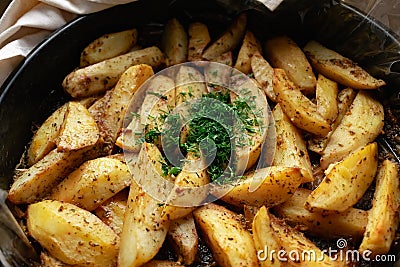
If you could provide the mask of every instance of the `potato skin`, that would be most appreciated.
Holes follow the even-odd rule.
[[[197,224],[202,231],[206,241],[212,250],[214,257],[219,265],[223,267],[232,266],[232,267],[241,266],[259,266],[254,242],[250,234],[243,226],[240,222],[238,215],[224,207],[211,203],[195,210],[193,214]]]
[[[56,258],[68,264],[76,266],[103,266],[105,267],[116,266],[116,262],[118,253],[119,237],[106,225],[101,220],[91,213],[72,204],[48,200],[29,205],[27,212],[27,225],[29,233],[33,237]]]
[[[155,68],[164,63],[164,55],[158,47],[154,46],[130,52],[120,56],[105,60],[95,64],[73,71],[64,78],[62,85],[66,92],[74,98],[81,98],[103,93],[114,86],[118,81],[123,72],[133,65],[142,64],[147,64]]]

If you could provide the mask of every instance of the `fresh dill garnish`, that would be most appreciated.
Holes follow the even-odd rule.
[[[182,170],[182,168],[177,166],[171,166],[168,164],[161,161],[160,162],[162,166],[162,171],[164,176],[172,175],[177,176]]]

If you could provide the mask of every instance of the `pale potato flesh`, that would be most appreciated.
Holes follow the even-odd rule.
[[[212,60],[225,53],[232,50],[240,44],[245,33],[247,22],[247,17],[246,13],[241,13],[236,19],[224,33],[216,40],[209,46],[206,49],[203,54],[203,58],[208,60]]]
[[[197,61],[202,60],[202,55],[204,50],[211,40],[208,28],[205,24],[198,22],[194,22],[190,24],[189,23],[188,32],[189,37],[188,44],[188,61]]]
[[[320,74],[318,76],[316,90],[317,112],[331,124],[336,118],[338,114],[338,84],[335,82],[327,78]]]
[[[106,225],[101,220],[91,213],[72,204],[48,200],[29,205],[27,212],[27,226],[29,234],[33,237],[56,258],[68,264],[76,266],[103,266],[105,267],[116,266],[119,244],[119,237]]]
[[[301,172],[304,177],[304,182],[310,182],[314,181],[313,172],[306,144],[301,133],[292,123],[282,110],[280,104],[277,104],[274,108],[272,112],[275,121],[276,135],[276,145],[273,163],[276,166],[297,167],[301,169]]]
[[[316,212],[311,212],[304,208],[304,204],[312,191],[304,188],[299,188],[287,201],[273,208],[274,213],[291,224],[296,225],[301,225],[303,230],[315,236],[330,238],[338,237],[339,238],[349,237],[358,239],[364,235],[368,219],[368,212],[360,209],[350,208],[346,212],[331,214],[323,214]]]
[[[374,197],[372,201],[372,207],[369,212],[368,222],[362,242],[358,251],[363,252],[367,250],[371,251],[373,256],[385,254],[389,252],[393,241],[396,235],[396,231],[398,227],[399,219],[398,213],[400,197],[399,185],[398,168],[396,164],[388,160],[385,160],[379,170],[376,180],[376,187]]]
[[[188,37],[185,30],[180,22],[175,18],[173,18],[166,23],[163,35],[161,41],[161,47],[166,56],[166,65],[170,66],[185,62],[187,61],[188,53]]]
[[[345,88],[339,92],[337,97],[338,99],[338,113],[335,120],[331,125],[331,131],[324,137],[318,137],[314,136],[309,139],[308,144],[308,149],[319,154],[322,154],[328,143],[330,137],[339,125],[349,109],[353,101],[357,94],[356,90],[349,88]]]
[[[266,41],[264,48],[265,48],[265,52],[269,61],[274,68],[280,68],[285,70],[289,78],[298,88],[306,93],[310,93],[315,92],[316,79],[311,66],[306,57],[304,53],[301,49],[293,40],[286,36],[277,36]]]
[[[265,205],[259,209],[254,218],[252,225],[253,238],[257,251],[263,251],[265,252],[258,255],[260,255],[259,259],[260,264],[261,267],[277,267],[284,266],[284,263],[277,258],[276,254],[271,256],[267,251],[280,251],[280,246],[278,242],[278,239],[273,228],[272,229],[271,222],[269,213]],[[265,256],[265,260],[261,260],[260,259],[263,259]]]
[[[345,156],[371,142],[381,133],[384,123],[384,110],[382,104],[373,98],[366,91],[359,91],[352,104],[333,133],[332,133],[326,146],[322,153],[320,164],[323,169],[328,168],[329,164],[342,160]]]
[[[56,147],[55,141],[59,134],[67,109],[67,104],[65,104],[59,108],[49,116],[37,130],[34,135],[27,151],[27,155],[28,165],[31,166],[43,158],[47,154]]]
[[[198,236],[196,227],[193,216],[190,214],[183,218],[172,221],[169,228],[168,232],[168,236],[176,253],[178,256],[178,261],[186,265],[190,265],[195,261],[198,250]]]
[[[256,249],[251,235],[243,226],[239,220],[239,216],[226,208],[215,204],[208,204],[194,211],[194,217],[197,224],[201,230],[207,243],[212,250],[215,261],[222,267],[233,266],[259,266],[258,262]]]
[[[305,204],[305,208],[312,212],[344,212],[358,202],[371,184],[376,174],[378,162],[377,159],[377,143],[371,143],[358,150],[337,163],[331,168],[317,188],[309,195]],[[335,195],[331,193],[335,191]]]
[[[319,73],[343,85],[356,89],[376,89],[385,85],[384,81],[373,77],[367,72],[350,59],[345,57],[334,51],[327,48],[315,41],[309,41],[304,48],[304,51],[313,66]]]
[[[242,45],[239,51],[234,68],[248,75],[251,71],[251,59],[253,55],[257,52],[261,52],[261,46],[259,42],[252,32],[250,31],[246,31],[243,41]]]
[[[56,138],[57,150],[62,151],[69,151],[83,149],[94,146],[98,141],[100,137],[100,134],[98,126],[96,122],[89,112],[86,107],[77,102],[69,102],[67,105],[67,109],[58,137]]]
[[[134,29],[111,33],[103,35],[92,42],[82,51],[80,59],[80,67],[85,67],[123,54],[126,53],[136,44],[138,36],[138,30]]]
[[[274,102],[277,102],[276,96],[273,87],[273,81],[274,71],[272,67],[264,57],[259,53],[255,52],[251,59],[251,68],[254,74],[255,79],[260,83],[261,87],[264,91],[268,98]]]

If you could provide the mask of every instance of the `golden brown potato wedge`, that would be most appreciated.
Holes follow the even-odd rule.
[[[10,201],[17,204],[32,203],[40,200],[44,197],[65,177],[77,167],[82,164],[86,160],[98,155],[92,151],[90,149],[85,149],[66,152],[60,152],[55,149],[53,150],[42,159],[18,176],[10,188],[8,197]]]
[[[360,209],[350,208],[345,212],[334,214],[323,214],[316,212],[312,213],[305,209],[304,205],[311,192],[312,191],[304,188],[299,188],[287,201],[273,208],[274,214],[276,214],[293,226],[301,226],[303,230],[317,237],[334,238],[344,238],[349,237],[357,239],[361,238],[365,231],[368,219],[368,212]]]
[[[201,230],[205,239],[205,240],[211,249],[214,257],[219,266],[225,267],[228,266],[258,266],[257,253],[251,234],[247,231],[245,229],[241,223],[238,215],[224,207],[212,203],[201,207],[194,211],[194,217],[197,224]]]
[[[381,133],[384,123],[384,110],[382,104],[378,101],[374,99],[365,91],[359,91],[352,104],[348,112],[344,116],[334,132],[331,135],[325,149],[324,150],[320,162],[321,167],[325,169],[328,168],[329,164],[339,161],[345,157],[345,156],[372,141]]]
[[[268,60],[274,68],[284,69],[287,74],[289,78],[299,89],[303,91],[307,94],[315,92],[316,79],[311,66],[306,57],[304,53],[301,49],[293,40],[286,36],[277,36],[266,41],[264,48]]]
[[[89,265],[94,266],[105,266],[103,267],[115,266],[117,259],[119,243],[119,237],[106,225],[101,220],[91,213],[72,204],[49,200],[44,201],[29,205],[27,212],[27,227],[30,235],[49,251],[51,255],[65,263],[72,265],[79,266]]]
[[[316,92],[317,110],[319,114],[329,122],[327,123],[332,123],[336,119],[338,112],[338,84],[335,82],[327,78],[320,74],[318,76],[316,88]]]
[[[396,164],[388,160],[385,160],[379,170],[376,180],[376,187],[374,197],[372,200],[372,207],[369,213],[368,221],[362,242],[358,250],[362,253],[367,250],[371,251],[373,256],[383,254],[387,254],[395,237],[398,226],[399,218],[398,214],[400,197],[398,171]]]
[[[270,216],[266,207],[264,206],[259,209],[254,218],[252,225],[253,238],[256,248],[258,252],[258,257],[261,267],[278,267],[283,266],[284,262],[279,261],[276,254],[269,254],[268,251],[279,251],[281,247],[278,242],[276,237],[275,232],[271,225]]]
[[[144,64],[140,64],[128,68],[122,75],[114,89],[111,91],[110,96],[107,102],[105,102],[100,116],[96,118],[100,129],[100,133],[105,142],[105,146],[104,150],[110,154],[114,147],[115,142],[122,128],[125,116],[133,95],[144,82],[154,74],[152,68],[148,65]]]
[[[100,138],[100,134],[98,126],[96,122],[89,112],[84,106],[77,102],[69,102],[67,105],[67,109],[59,134],[56,139],[57,149],[59,151],[70,151],[74,150],[83,149],[94,146]]]
[[[193,216],[191,214],[183,218],[172,221],[169,228],[168,233],[169,240],[170,240],[175,251],[178,256],[178,262],[179,262],[185,265],[190,265],[195,261],[198,248],[198,236]]]
[[[315,267],[324,266],[341,266],[345,265],[339,260],[335,261],[331,260],[327,254],[319,249],[316,245],[296,229],[289,226],[283,221],[270,216],[271,221],[271,225],[275,232],[275,236],[277,237],[278,241],[284,252],[278,255],[285,264],[285,266],[301,266],[308,267],[317,266]]]
[[[248,30],[247,30],[244,37],[243,42],[238,54],[235,65],[234,67],[238,70],[248,75],[251,71],[251,59],[253,55],[257,52],[261,52],[261,46],[259,42],[252,32]]]
[[[116,234],[120,236],[122,231],[124,216],[126,209],[129,190],[128,189],[124,189],[113,197],[104,202],[104,203],[94,210],[94,214],[98,217],[107,225],[112,229],[113,229]]]
[[[274,108],[272,112],[275,121],[276,135],[276,144],[273,165],[278,166],[293,167],[297,167],[301,169],[301,172],[304,177],[304,182],[311,182],[314,180],[313,176],[313,172],[309,156],[305,142],[302,135],[298,129],[293,125],[289,119],[284,113],[281,108],[280,104],[277,104]]]
[[[174,185],[168,196],[166,203],[164,206],[162,215],[164,219],[173,220],[181,218],[186,216],[202,203],[209,193],[206,186],[210,181],[206,168],[203,168],[204,164],[203,159],[193,153],[189,153],[186,157],[187,161],[183,164],[182,171],[175,177]]]
[[[154,181],[154,175],[161,175],[162,173],[160,160],[162,159],[161,154],[155,145],[144,143],[140,152],[138,160],[132,167],[131,171],[133,176],[130,188],[128,199],[128,206],[125,215],[121,236],[120,249],[118,259],[118,266],[125,267],[136,266],[140,266],[151,260],[158,252],[165,240],[169,226],[169,221],[161,219],[162,207],[159,201],[147,192],[148,187],[145,192],[142,186],[147,184],[142,181]]]
[[[131,66],[139,64],[146,64],[153,67],[157,67],[164,63],[164,55],[159,48],[154,46],[127,53],[123,55],[109,59],[103,61],[74,71],[67,75],[62,84],[63,88],[74,98],[81,98],[99,94],[113,87],[118,81],[121,75]]]
[[[331,131],[324,137],[316,137],[314,136],[309,139],[308,144],[308,149],[319,154],[322,154],[328,143],[329,139],[332,134],[336,129],[349,109],[353,101],[357,94],[356,90],[349,88],[345,88],[339,92],[337,97],[338,101],[338,112],[337,116],[335,120],[331,125]]]
[[[240,44],[245,33],[247,22],[247,17],[246,13],[241,13],[223,34],[209,46],[206,49],[203,54],[203,58],[208,60],[212,60],[225,53],[232,50]]]
[[[128,52],[136,44],[138,36],[138,33],[136,29],[132,29],[123,31],[111,33],[103,35],[90,43],[82,52],[80,58],[80,67],[85,67],[102,61],[108,59],[121,55]]]
[[[319,185],[309,196],[305,204],[306,209],[312,212],[316,211],[321,212],[332,212],[336,211],[341,212],[345,211],[357,203],[371,184],[376,174],[378,162],[377,161],[377,143],[371,143],[351,154],[333,166],[328,172],[323,180]],[[331,193],[335,191],[335,195]]]
[[[101,157],[86,162],[84,163],[70,174],[59,184],[52,191],[50,198],[56,200],[74,204],[89,211],[93,211],[104,202],[125,188],[128,187],[131,181],[131,175],[127,165],[119,160],[105,157]]]
[[[232,186],[227,187],[231,189],[224,195],[220,198],[226,202],[237,206],[248,205],[258,207],[265,206],[269,207],[280,204],[290,198],[303,181],[304,179],[299,168],[292,167],[272,166],[247,173],[244,175],[244,179],[239,181]],[[222,186],[214,188],[212,193],[216,195],[220,195],[221,190],[227,190],[226,186]],[[250,191],[251,184],[254,182],[256,176],[257,180],[261,180],[260,184],[254,191]]]
[[[184,28],[180,22],[175,18],[173,18],[166,23],[163,35],[161,41],[161,47],[166,56],[166,65],[170,66],[185,62],[187,61],[188,53],[188,37],[186,32]]]
[[[259,52],[255,52],[251,59],[251,68],[254,74],[255,79],[260,83],[261,87],[270,100],[274,101],[272,102],[277,102],[276,96],[273,87],[273,81],[274,71],[270,64],[264,58]]]
[[[274,90],[277,96],[278,101],[280,104],[282,109],[294,125],[317,136],[326,136],[331,129],[328,123],[317,111],[317,106],[313,103],[304,95],[301,92],[289,78],[286,74],[285,70],[281,69],[274,69],[274,76],[273,80]]]
[[[65,115],[67,108],[67,104],[65,104],[52,113],[38,129],[34,135],[27,151],[27,155],[28,165],[31,166],[36,163],[40,160],[52,150],[56,147],[56,138],[58,137]]]
[[[211,40],[209,33],[208,28],[205,24],[199,22],[189,23],[188,30],[189,39],[188,44],[188,61],[198,61],[202,60],[202,55],[204,50]]]
[[[384,81],[373,77],[354,62],[338,53],[327,48],[315,41],[309,41],[304,48],[304,51],[313,66],[319,73],[343,85],[356,89],[375,89],[385,85]]]

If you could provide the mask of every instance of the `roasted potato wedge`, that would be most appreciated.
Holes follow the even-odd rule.
[[[195,261],[198,249],[198,236],[193,216],[191,214],[183,218],[172,221],[169,228],[168,233],[169,240],[170,240],[175,251],[178,256],[178,261],[185,265],[190,265]]]
[[[177,86],[176,89],[176,104],[177,106],[183,103],[188,100],[193,99],[201,98],[205,94],[207,93],[206,84],[204,83],[205,79],[203,75],[202,75],[200,71],[192,67],[186,66],[181,66],[177,72],[175,82]]]
[[[97,122],[99,126],[101,135],[105,142],[105,146],[104,150],[110,155],[112,151],[116,140],[122,128],[125,117],[133,95],[144,82],[154,74],[153,69],[148,65],[144,64],[140,64],[128,68],[122,75],[114,89],[112,91],[108,101],[104,103],[103,109],[100,116],[97,117]]]
[[[368,221],[362,242],[358,250],[362,253],[367,250],[371,251],[373,256],[378,255],[385,254],[389,252],[392,243],[395,237],[397,228],[398,228],[399,218],[398,214],[400,197],[398,170],[396,164],[388,160],[385,160],[379,170],[376,180],[376,185],[374,197],[372,201],[372,207],[369,213]]]
[[[214,257],[219,266],[259,266],[258,262],[256,249],[251,235],[242,225],[237,214],[224,207],[213,204],[208,204],[194,211],[194,217],[197,224],[201,230],[205,239],[205,240],[211,249]]]
[[[129,190],[128,189],[124,189],[113,197],[102,203],[99,207],[94,210],[94,214],[98,217],[107,225],[112,229],[113,229],[116,234],[120,236],[122,231],[124,216],[126,209]]]
[[[131,181],[131,175],[128,166],[119,160],[105,157],[101,157],[83,163],[80,167],[75,170],[56,187],[52,191],[50,198],[56,200],[74,204],[89,211],[92,211],[98,207],[104,202],[125,188],[128,187]]]
[[[268,251],[279,251],[281,247],[278,242],[276,237],[275,232],[271,225],[270,216],[265,205],[259,209],[254,218],[252,225],[253,238],[256,248],[258,252],[258,258],[260,262],[260,267],[278,267],[283,266],[283,262],[279,261],[276,254],[272,254],[268,255]],[[261,250],[264,253],[260,253]]]
[[[85,161],[98,155],[90,149],[84,149],[65,152],[60,152],[55,149],[53,150],[42,159],[18,176],[12,185],[9,191],[8,199],[15,204],[32,203],[42,199],[65,177],[77,167],[81,165]]]
[[[188,61],[198,61],[202,60],[202,55],[204,50],[210,42],[211,40],[208,28],[205,24],[199,22],[195,22],[190,24],[189,23],[188,32],[189,37],[188,44]]]
[[[322,154],[328,143],[329,139],[332,134],[336,129],[348,111],[353,101],[357,94],[356,90],[349,88],[345,88],[339,92],[337,97],[338,101],[338,112],[337,116],[335,120],[331,125],[331,131],[324,137],[317,137],[313,136],[308,142],[308,149],[319,154]]]
[[[326,136],[331,129],[329,124],[317,111],[317,106],[308,99],[296,86],[289,78],[286,74],[285,70],[281,69],[274,69],[274,74],[273,83],[278,102],[279,102],[283,111],[293,123],[296,126],[317,136]]]
[[[281,203],[290,198],[303,181],[304,179],[299,168],[275,166],[260,169],[255,172],[252,171],[245,174],[243,180],[239,180],[234,186],[229,185],[228,188],[226,186],[216,187],[212,193],[216,195],[222,195],[219,193],[230,188],[230,190],[220,198],[226,202],[237,206],[248,205],[258,207],[265,206],[270,207]],[[250,191],[251,184],[254,182],[254,179],[261,180],[260,184],[254,191]]]
[[[56,139],[60,132],[61,126],[64,120],[67,109],[67,104],[65,104],[52,113],[38,129],[34,135],[27,151],[27,157],[28,165],[31,166],[36,163],[40,160],[52,150],[56,147]]]
[[[291,81],[302,91],[307,94],[315,92],[316,83],[316,79],[311,66],[302,50],[293,40],[286,36],[277,36],[266,41],[264,47],[266,55],[268,60],[274,68],[279,68],[284,70]]]
[[[330,137],[325,149],[320,160],[320,164],[323,169],[328,168],[329,164],[334,163],[341,160],[350,153],[364,146],[368,143],[373,141],[381,132],[384,124],[384,110],[382,104],[378,101],[374,99],[365,91],[359,91],[352,104],[348,112],[345,114],[340,123]]]
[[[212,62],[215,62],[227,65],[232,67],[233,65],[233,55],[232,51],[227,51],[229,52],[224,53],[212,60]]]
[[[298,129],[293,125],[289,119],[284,113],[281,108],[280,104],[277,104],[274,108],[272,112],[275,121],[276,135],[276,144],[273,165],[277,166],[296,167],[300,168],[301,172],[304,177],[304,182],[311,182],[314,180],[313,176],[313,172],[309,156],[305,142],[302,135]]]
[[[165,240],[169,226],[169,221],[163,220],[161,216],[162,212],[162,206],[160,202],[142,188],[143,185],[149,186],[144,181],[154,181],[154,175],[161,175],[162,173],[160,160],[162,159],[161,155],[156,146],[147,143],[143,143],[137,162],[132,167],[131,171],[133,176],[130,187],[127,210],[126,209],[121,238],[120,249],[118,259],[118,266],[124,267],[133,266],[140,266],[151,260],[158,252]]]
[[[198,206],[202,203],[209,193],[206,186],[210,181],[207,171],[207,169],[203,168],[204,164],[203,159],[193,153],[189,153],[186,157],[187,161],[183,164],[182,171],[175,177],[174,186],[171,191],[163,208],[162,215],[164,219],[173,220],[187,216]]]
[[[307,267],[316,266],[343,266],[344,264],[338,260],[339,261],[333,261],[311,241],[306,237],[305,238],[304,234],[289,226],[283,221],[270,216],[271,225],[275,232],[275,235],[278,239],[278,243],[283,249],[284,253],[279,255],[283,260],[284,258],[285,266],[302,266]],[[292,252],[297,250],[297,253]]]
[[[102,61],[108,59],[127,53],[136,43],[138,37],[138,33],[136,29],[127,30],[103,35],[92,42],[82,51],[80,58],[80,67],[85,67]]]
[[[317,112],[331,124],[336,118],[338,114],[338,84],[335,82],[327,78],[320,74],[318,76],[316,90]]]
[[[63,88],[74,98],[82,98],[102,93],[111,88],[117,83],[121,75],[131,66],[139,64],[146,64],[153,67],[157,67],[164,63],[164,55],[159,48],[154,46],[127,53],[123,55],[109,59],[103,61],[74,71],[67,75],[62,84]]]
[[[371,143],[351,154],[333,166],[328,172],[323,180],[319,185],[309,196],[305,204],[306,209],[312,212],[318,211],[319,212],[335,212],[333,211],[341,212],[345,211],[357,203],[371,184],[376,174],[378,162],[377,159],[377,143]],[[331,193],[335,191],[335,195]]]
[[[166,57],[166,65],[170,66],[185,62],[187,61],[188,53],[188,37],[186,32],[184,28],[180,22],[175,18],[173,18],[166,23],[164,30],[161,41],[161,47]]]
[[[261,87],[270,100],[274,101],[272,102],[277,102],[276,96],[273,87],[273,81],[274,71],[270,64],[264,58],[259,52],[255,52],[251,59],[251,68],[254,74],[255,79],[258,81],[261,86]]]
[[[93,214],[74,205],[73,204],[50,200],[44,200],[44,201],[29,205],[27,212],[27,226],[29,234],[36,240],[56,258],[67,264],[78,266],[102,266],[107,267],[116,265],[119,243],[119,236]]]
[[[338,53],[327,48],[315,41],[309,41],[304,48],[304,51],[312,65],[319,73],[343,85],[356,89],[375,89],[385,85],[384,81],[373,77],[367,72],[351,60],[343,56]]]
[[[361,238],[365,231],[368,219],[368,212],[360,209],[350,208],[345,212],[334,214],[323,214],[316,212],[312,213],[305,209],[304,205],[311,192],[312,191],[304,188],[299,188],[287,201],[277,206],[273,207],[273,212],[293,226],[300,226],[304,230],[310,234],[319,237],[333,238],[335,237],[340,238],[349,237],[357,239]]]
[[[45,252],[41,252],[40,255],[40,259],[41,267],[70,267],[71,265],[66,264],[62,262]]]
[[[207,47],[202,56],[203,58],[208,60],[212,60],[225,53],[232,50],[239,45],[242,40],[246,30],[247,21],[247,17],[246,13],[241,13],[235,20],[225,32],[216,40],[209,46]]]
[[[83,149],[94,146],[98,141],[100,137],[100,134],[98,126],[96,122],[89,112],[84,106],[77,102],[69,102],[67,105],[67,110],[62,124],[60,130],[59,134],[55,140],[57,146],[57,150],[62,151],[69,151],[74,150]]]
[[[244,36],[243,42],[238,54],[235,65],[234,67],[238,70],[248,75],[251,71],[251,59],[253,55],[257,52],[261,52],[261,45],[257,39],[252,32],[247,30]]]

